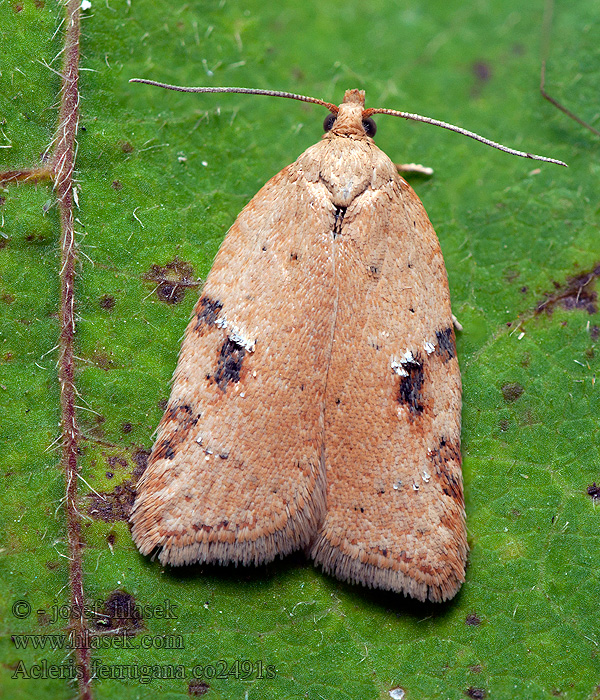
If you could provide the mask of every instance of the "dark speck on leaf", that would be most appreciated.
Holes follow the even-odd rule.
[[[518,383],[508,383],[503,385],[501,389],[505,402],[510,403],[515,402],[524,392],[523,386]]]
[[[595,500],[600,500],[600,486],[597,486],[595,482],[593,484],[587,487],[587,494],[593,498]]]
[[[191,264],[175,257],[172,261],[163,266],[157,265],[152,265],[151,269],[143,277],[146,281],[153,282],[156,286],[156,293],[159,299],[168,304],[177,304],[183,301],[187,289],[198,287],[200,283],[194,276],[194,270]]]
[[[210,689],[209,684],[201,680],[196,679],[190,681],[188,685],[188,694],[193,697],[197,697],[202,696],[208,693]]]

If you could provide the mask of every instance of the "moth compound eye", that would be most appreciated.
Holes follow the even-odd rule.
[[[363,120],[362,123],[364,129],[367,136],[372,137],[376,134],[377,127],[375,121],[370,117]]]
[[[334,124],[336,120],[336,115],[335,115],[331,113],[327,115],[328,116],[324,119],[323,126],[325,132],[330,131],[333,127]]]

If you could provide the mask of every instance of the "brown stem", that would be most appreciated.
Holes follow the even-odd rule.
[[[0,173],[0,184],[6,184],[18,182],[26,182],[32,184],[51,180],[53,175],[48,167],[41,167],[37,168],[11,171],[7,171]]]
[[[80,436],[76,415],[74,372],[75,302],[74,292],[76,253],[73,203],[73,177],[79,110],[78,74],[79,70],[80,0],[65,0],[66,28],[59,119],[52,153],[46,165],[35,168],[0,172],[0,184],[5,183],[53,181],[60,213],[61,233],[59,368],[58,372],[61,396],[61,417],[62,463],[65,474],[66,490],[66,505],[71,613],[69,629],[73,636],[78,674],[79,700],[92,700],[91,683],[91,657],[86,624],[82,558],[83,542],[78,504],[78,456]]]
[[[541,68],[540,81],[540,92],[543,98],[552,104],[562,112],[593,133],[600,136],[600,132],[576,115],[550,95],[545,89],[546,69],[546,65],[549,53],[550,39],[550,34],[554,4],[553,0],[547,0],[544,13],[543,26],[543,35]]]
[[[83,583],[81,518],[78,509],[78,458],[79,430],[76,418],[74,372],[75,300],[74,291],[76,252],[73,203],[73,177],[79,110],[78,74],[79,66],[80,0],[67,0],[65,46],[59,118],[54,150],[49,165],[54,175],[54,185],[60,214],[61,232],[59,378],[61,397],[62,458],[66,483],[66,506],[69,554],[69,575],[72,612],[70,628],[78,642],[75,651],[78,668],[79,696],[81,700],[91,700],[91,654],[87,643],[84,589]]]

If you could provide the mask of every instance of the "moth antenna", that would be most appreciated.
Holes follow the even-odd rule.
[[[194,93],[235,93],[261,95],[287,98],[320,105],[326,107],[332,114],[338,114],[339,107],[335,105],[316,98],[286,92],[238,87],[189,87],[172,85],[145,79],[132,78],[129,82],[146,84],[176,91]],[[475,133],[448,123],[419,115],[389,109],[371,108],[364,111],[362,115],[366,118],[374,114],[386,114],[416,121],[432,124],[464,135],[507,153],[526,158],[553,163],[567,167],[566,163],[559,160],[515,150],[485,138]]]
[[[420,115],[387,109],[373,108],[364,110],[363,117],[366,118],[374,114],[386,114],[403,118],[435,125],[471,138],[492,147],[507,153],[530,159],[548,162],[568,167],[567,164],[557,159],[550,158],[512,149],[465,129],[445,122]]]
[[[191,87],[177,86],[149,80],[133,78],[129,82],[141,83],[181,92],[200,93],[236,93],[260,95],[272,96],[293,99],[300,101],[312,103],[324,106],[332,113],[338,114],[338,106],[316,98],[285,92],[249,88],[229,87]]]

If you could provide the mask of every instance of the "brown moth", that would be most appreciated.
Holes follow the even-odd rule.
[[[325,571],[345,581],[404,593],[420,600],[443,601],[454,596],[464,580],[467,550],[460,447],[461,385],[446,272],[438,240],[420,200],[372,138],[375,128],[370,116],[377,112],[408,116],[391,110],[364,110],[364,91],[348,90],[340,107],[313,98],[239,88],[184,88],[190,91],[259,92],[324,104],[330,111],[323,138],[268,182],[241,212],[221,245],[185,335],[169,401],[144,474],[140,480],[131,519],[133,539],[143,554],[157,552],[162,564],[181,565],[196,562],[260,564],[303,547]],[[456,130],[450,125],[417,117]]]

